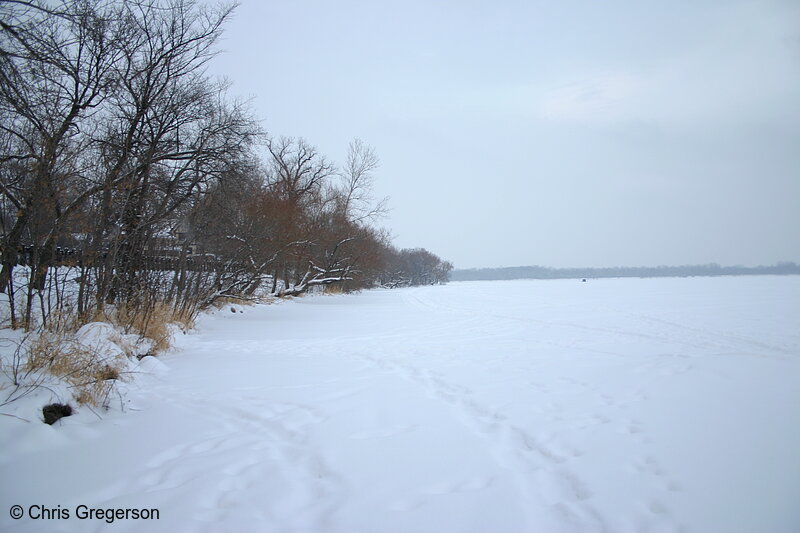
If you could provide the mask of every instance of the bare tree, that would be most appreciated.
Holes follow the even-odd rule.
[[[52,260],[57,235],[65,218],[75,209],[70,206],[84,197],[70,200],[65,194],[66,184],[80,167],[73,164],[73,160],[86,144],[86,125],[106,96],[108,87],[114,83],[111,70],[121,51],[114,45],[121,36],[118,27],[113,23],[115,7],[101,0],[65,2],[54,7],[43,1],[32,0],[28,2],[2,2],[0,7],[0,117],[4,140],[0,163],[20,163],[25,167],[22,173],[5,169],[0,175],[2,193],[17,209],[16,219],[3,237],[3,259],[0,274],[0,289],[7,288],[11,279],[17,251],[27,230],[35,251],[25,319],[26,325],[30,322],[32,298],[31,291],[43,288],[48,265]]]
[[[36,301],[44,322],[53,308],[69,312],[66,285],[71,279],[79,284],[75,304],[77,315],[87,318],[111,303],[132,321],[161,305],[188,316],[222,296],[246,298],[269,282],[272,294],[299,294],[314,287],[336,285],[348,291],[380,284],[438,283],[446,279],[450,265],[424,250],[393,250],[387,233],[374,226],[386,212],[387,198],[376,199],[374,189],[379,160],[373,148],[358,139],[351,141],[346,159],[340,169],[304,139],[266,137],[244,103],[227,98],[228,85],[207,75],[206,68],[235,4],[210,5],[201,0],[0,0],[0,227],[2,231],[0,289],[7,291],[16,328],[14,266],[22,262],[29,267],[22,324],[30,329]]]
[[[368,221],[373,221],[386,215],[387,211],[388,196],[377,200],[374,197],[375,172],[379,166],[379,160],[374,149],[359,139],[355,139],[350,142],[346,162],[340,174],[343,182],[339,192],[341,200],[341,209],[346,217],[356,223]]]

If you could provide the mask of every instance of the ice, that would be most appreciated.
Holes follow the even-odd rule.
[[[196,331],[176,336],[177,350],[160,358],[144,357],[135,368],[142,378],[127,389],[131,407],[94,415],[85,409],[53,426],[0,415],[2,504],[159,508],[159,521],[118,521],[112,526],[119,531],[416,532],[710,532],[800,532],[800,327],[800,276],[748,277],[467,282],[424,288],[367,291],[353,295],[306,297],[231,313],[228,308],[200,318]],[[12,521],[5,508],[0,514],[1,531],[106,531],[111,526],[98,520]]]

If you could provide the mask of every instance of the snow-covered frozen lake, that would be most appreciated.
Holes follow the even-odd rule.
[[[752,277],[476,282],[338,296],[310,297],[233,313],[226,309],[201,319],[196,332],[178,339],[179,350],[161,358],[131,397],[126,412],[110,412],[101,420],[86,410],[51,427],[3,417],[1,531],[329,532],[334,533],[602,532],[793,533],[800,531],[800,277]],[[13,504],[57,507],[158,508],[159,521],[120,520],[112,525],[96,520],[11,520],[7,509]]]

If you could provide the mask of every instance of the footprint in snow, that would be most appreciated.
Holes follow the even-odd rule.
[[[563,470],[559,471],[555,470],[543,470],[536,473],[536,479],[540,494],[548,504],[552,505],[562,502],[582,501],[590,498],[592,494],[574,475],[567,471]]]

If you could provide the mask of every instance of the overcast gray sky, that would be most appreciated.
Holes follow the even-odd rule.
[[[381,160],[377,193],[391,196],[388,225],[399,247],[425,247],[461,268],[488,266],[624,266],[707,263],[755,265],[800,260],[800,2],[794,0],[553,1],[416,1],[391,2],[306,0],[281,1],[243,0],[221,44],[225,52],[215,60],[211,70],[233,80],[232,94],[250,98],[270,134],[302,136],[334,160],[342,161],[350,138],[357,137],[374,146]]]

